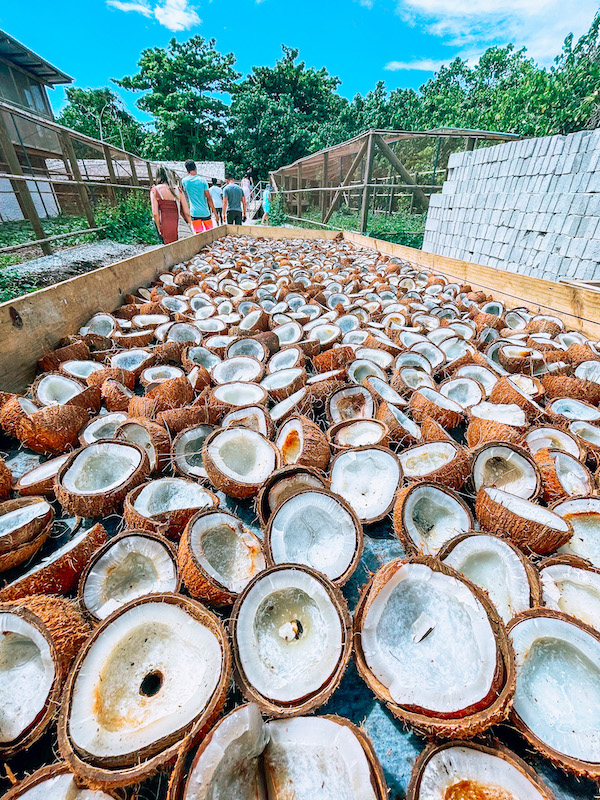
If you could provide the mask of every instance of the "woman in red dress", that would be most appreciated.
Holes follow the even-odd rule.
[[[152,214],[158,231],[164,244],[169,244],[178,240],[178,223],[180,214],[191,226],[191,219],[187,201],[183,192],[170,185],[166,171],[163,167],[159,167],[156,174],[156,182],[151,188],[151,198]]]

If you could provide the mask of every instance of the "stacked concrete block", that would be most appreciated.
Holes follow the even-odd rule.
[[[427,219],[423,249],[434,253],[546,279],[572,278],[586,280],[600,280],[600,130],[533,139],[527,139],[452,155],[449,160],[448,176],[441,193],[432,196]]]

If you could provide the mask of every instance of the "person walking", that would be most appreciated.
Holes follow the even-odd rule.
[[[227,224],[241,225],[247,214],[247,205],[244,193],[240,187],[234,181],[232,175],[226,175],[226,179],[227,183],[223,191],[223,214],[226,220]]]
[[[269,225],[269,215],[271,208],[271,199],[272,189],[270,184],[267,184],[263,192],[262,199],[263,215],[261,220],[261,224],[265,225]]]
[[[152,214],[158,232],[164,244],[169,244],[178,240],[178,224],[180,214],[191,226],[191,217],[185,194],[181,192],[170,182],[165,168],[161,166],[157,169],[155,183],[150,189]]]
[[[210,192],[209,193],[208,185],[204,179],[197,175],[196,166],[194,160],[186,160],[185,165],[187,173],[182,182],[183,189],[189,201],[190,212],[191,216],[191,222],[194,233],[200,233],[212,229],[213,225],[211,214],[217,217],[216,212]]]
[[[212,178],[212,182],[209,191],[212,198],[215,210],[216,220],[218,224],[223,224],[223,191],[218,185],[216,178]]]
[[[252,184],[248,176],[246,175],[241,179],[240,185],[245,197],[247,207],[249,207],[251,199]]]

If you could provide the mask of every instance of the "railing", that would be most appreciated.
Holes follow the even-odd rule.
[[[268,182],[260,181],[255,184],[254,183],[251,189],[250,199],[250,203],[247,210],[247,218],[251,220],[254,219],[262,204],[262,196],[264,189],[268,184]]]

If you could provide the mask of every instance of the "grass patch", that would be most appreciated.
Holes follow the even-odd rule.
[[[16,270],[12,270],[0,273],[0,303],[25,295],[37,290],[42,286],[31,279],[25,281]]]

